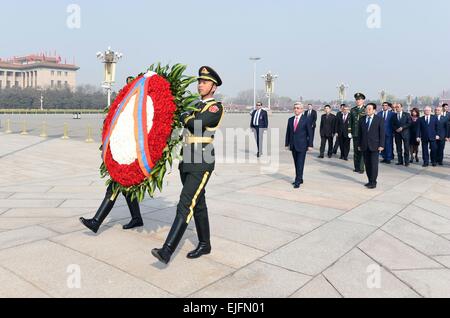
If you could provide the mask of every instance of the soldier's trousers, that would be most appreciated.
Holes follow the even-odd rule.
[[[209,241],[209,225],[208,212],[205,195],[206,193],[205,188],[211,176],[211,171],[204,171],[200,172],[194,171],[186,172],[180,169],[180,174],[183,187],[180,197],[179,203],[177,207],[177,211],[178,217],[182,217],[188,224],[194,217],[198,235],[201,241]]]
[[[130,211],[130,213],[133,219],[141,219],[141,215],[140,211],[139,202],[137,198],[133,200],[131,200],[131,195],[128,195],[128,196],[124,193],[122,193],[125,198]],[[118,195],[114,196],[112,183],[107,189],[105,196],[105,199],[109,199],[112,203],[111,210],[117,200]]]
[[[354,166],[356,171],[363,172],[365,171],[365,166],[362,152],[358,150],[359,140],[358,136],[353,138],[354,156]]]

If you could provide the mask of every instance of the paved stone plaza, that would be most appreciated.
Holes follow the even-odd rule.
[[[162,245],[172,222],[181,186],[176,168],[166,179],[164,192],[143,202],[141,208],[146,224],[144,228],[128,232],[120,227],[130,219],[126,201],[122,197],[98,235],[94,235],[81,226],[78,220],[80,216],[93,216],[105,193],[104,181],[99,178],[100,155],[97,143],[87,144],[80,140],[43,139],[35,135],[3,134],[3,128],[0,137],[0,297],[316,297],[450,297],[450,166],[425,169],[415,163],[412,167],[381,166],[379,188],[375,190],[365,190],[366,176],[352,173],[352,163],[335,159],[319,161],[316,150],[308,156],[305,174],[305,185],[299,190],[292,189],[293,166],[290,153],[281,150],[278,169],[269,174],[256,163],[220,163],[208,187],[207,198],[210,214],[213,250],[212,255],[193,261],[184,256],[198,243],[193,223],[169,267],[159,264],[150,254],[151,249]],[[223,127],[248,127],[249,115],[228,115]],[[272,115],[271,126],[280,128],[282,141],[288,115]],[[71,285],[74,268],[80,270],[81,286]],[[446,163],[450,164],[447,150]],[[237,150],[249,154],[245,149]]]

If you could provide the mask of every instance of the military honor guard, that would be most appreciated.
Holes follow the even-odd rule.
[[[360,93],[356,93],[354,96],[356,101],[356,106],[351,109],[350,115],[350,119],[348,133],[348,138],[353,139],[354,157],[354,168],[355,166],[354,172],[364,174],[365,170],[364,162],[363,158],[362,153],[359,149],[359,122],[361,118],[365,116],[366,107],[365,104],[365,100],[366,98],[364,94]]]
[[[116,203],[117,197],[113,192],[113,188],[112,183],[107,189],[105,196],[102,203],[98,209],[95,215],[92,219],[86,219],[82,217],[80,218],[80,222],[94,233],[97,233],[100,227],[106,218],[110,213]],[[132,219],[129,223],[123,226],[123,229],[126,230],[133,229],[137,227],[141,227],[144,225],[143,220],[141,216],[139,204],[138,199],[136,198],[132,200],[130,195],[124,195],[129,208]],[[130,76],[126,80],[127,85],[131,83],[134,79],[134,77]]]
[[[207,205],[205,195],[205,189],[215,168],[215,156],[213,143],[215,132],[219,127],[224,115],[224,109],[221,103],[214,99],[214,94],[218,87],[222,85],[222,81],[218,74],[209,66],[200,67],[198,81],[198,91],[202,99],[198,104],[196,110],[182,114],[181,119],[184,123],[187,133],[182,155],[183,159],[179,166],[181,181],[183,185],[174,221],[167,238],[162,248],[152,250],[152,255],[164,264],[168,264],[173,254],[176,250],[190,222],[194,217],[199,243],[196,249],[186,255],[191,260],[211,253],[210,230]]]

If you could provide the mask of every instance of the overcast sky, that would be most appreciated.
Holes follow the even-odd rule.
[[[258,65],[258,76],[270,70],[279,75],[275,89],[278,94],[293,97],[331,99],[337,96],[337,83],[344,82],[350,87],[349,92],[363,91],[372,99],[383,89],[401,98],[408,94],[421,95],[437,95],[444,89],[450,89],[450,0],[393,0],[385,1],[347,0],[343,1],[329,0],[229,0],[225,1],[175,0],[155,1],[151,0],[107,1],[72,0],[8,1],[2,0],[0,26],[2,33],[0,57],[4,58],[42,51],[56,51],[71,62],[74,55],[80,68],[78,83],[100,85],[102,78],[102,67],[95,55],[97,51],[105,49],[109,46],[123,53],[124,57],[118,66],[118,78],[124,80],[126,75],[139,73],[155,61],[189,64],[189,73],[196,73],[199,66],[206,64],[215,68],[224,79],[223,94],[230,95],[253,87],[253,67],[248,58],[255,55],[264,58]],[[67,11],[69,4],[77,4],[81,10],[79,29],[76,24],[76,15]],[[263,81],[258,77],[258,87],[263,89]],[[374,12],[370,4],[377,5]]]

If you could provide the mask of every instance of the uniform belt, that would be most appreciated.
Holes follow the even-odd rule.
[[[203,137],[191,136],[187,136],[186,139],[186,143],[189,144],[209,144],[213,143],[214,139],[211,137]]]

